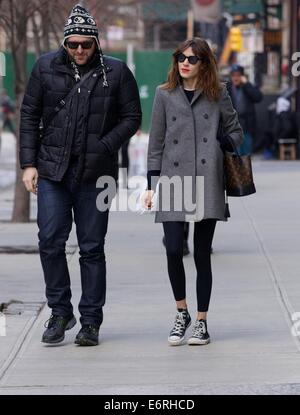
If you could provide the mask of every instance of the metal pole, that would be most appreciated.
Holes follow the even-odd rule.
[[[300,34],[299,25],[300,0],[291,0],[290,4],[291,8],[291,22],[290,53],[290,57],[294,53],[299,51],[300,43],[298,38]],[[296,111],[300,111],[300,81],[299,76],[292,76],[291,82],[291,86],[292,86],[298,89],[296,93]]]
[[[4,52],[5,50],[5,45],[6,41],[5,36],[6,36],[4,31],[1,27],[0,30],[0,91],[2,91],[3,87],[3,78],[6,74],[6,57]]]
[[[300,34],[300,0],[296,0],[296,17],[295,22],[296,26],[295,29],[296,47],[296,51],[300,51],[300,42],[299,38]],[[296,95],[296,111],[300,111],[300,76],[297,77],[297,82],[296,86],[298,89]]]
[[[188,10],[187,21],[187,37],[188,39],[192,39],[194,36],[194,14],[192,9],[190,9]]]
[[[155,24],[154,29],[154,50],[156,51],[160,50],[161,45],[160,42],[160,33],[161,25],[159,24]]]
[[[132,43],[128,43],[127,46],[127,65],[132,72],[134,75],[135,73],[134,54],[134,47]]]

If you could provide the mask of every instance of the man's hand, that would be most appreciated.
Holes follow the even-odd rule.
[[[36,168],[32,167],[26,167],[24,171],[22,180],[27,190],[27,191],[37,194],[37,187],[38,173]]]
[[[241,78],[241,82],[242,84],[246,84],[248,82],[247,77],[243,75]]]

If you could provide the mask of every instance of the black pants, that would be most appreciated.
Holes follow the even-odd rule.
[[[194,231],[194,257],[197,273],[197,280],[196,284],[198,312],[204,312],[208,311],[211,293],[212,283],[211,258],[211,249],[216,223],[216,219],[207,219],[199,222],[195,222]],[[174,295],[176,301],[180,301],[186,298],[186,289],[185,272],[183,262],[183,248],[184,232],[185,222],[164,222],[163,224],[166,242],[166,248],[168,268],[169,277]]]
[[[44,274],[48,304],[54,314],[68,316],[74,311],[71,302],[71,284],[65,248],[72,226],[73,214],[76,227],[77,238],[79,246],[82,294],[79,305],[79,309],[81,316],[80,320],[82,324],[93,324],[97,326],[101,325],[103,318],[102,308],[105,302],[106,288],[106,263],[104,250],[105,238],[107,230],[109,211],[97,211],[96,198],[103,189],[97,189],[94,183],[77,184],[74,180],[76,164],[71,164],[62,182],[55,182],[50,180],[39,178],[38,185],[38,208],[39,244],[40,256]]]

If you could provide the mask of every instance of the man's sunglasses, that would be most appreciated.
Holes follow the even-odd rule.
[[[177,54],[176,57],[177,62],[183,63],[187,58],[188,60],[188,62],[193,65],[198,64],[196,63],[202,59],[197,56],[193,55],[189,56],[184,55],[186,54],[181,53],[179,54]]]
[[[79,48],[77,47],[81,46],[83,50],[84,49],[91,49],[94,43],[93,39],[92,41],[77,42],[67,41],[66,44],[67,47],[74,50]]]

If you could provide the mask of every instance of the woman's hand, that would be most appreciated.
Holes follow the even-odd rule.
[[[154,195],[154,191],[152,190],[146,190],[144,194],[142,196],[142,206],[146,209],[150,210],[153,206],[153,204],[152,200]]]

